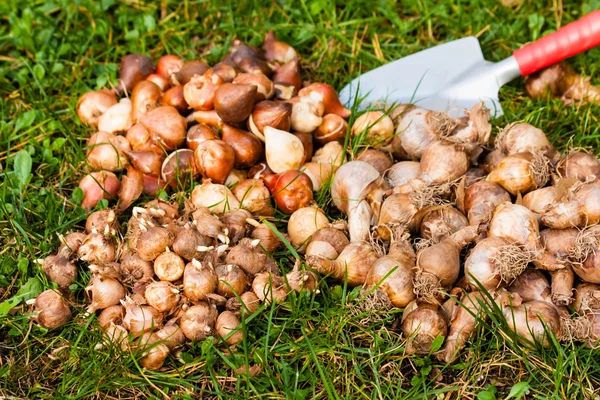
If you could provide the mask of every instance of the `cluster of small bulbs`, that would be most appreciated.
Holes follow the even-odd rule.
[[[236,40],[224,61],[211,68],[201,61],[184,62],[176,56],[163,56],[155,69],[147,56],[131,55],[124,58],[117,90],[92,92],[81,97],[77,109],[81,121],[100,130],[91,137],[87,157],[93,172],[81,180],[85,207],[94,207],[100,199],[118,197],[117,207],[91,213],[84,232],[67,234],[59,251],[42,262],[45,273],[63,292],[76,280],[78,259],[91,271],[88,312],[96,312],[109,341],[125,346],[152,345],[140,361],[147,369],[161,368],[167,355],[188,340],[202,340],[215,335],[231,347],[242,341],[241,318],[258,310],[261,303],[283,302],[291,291],[317,291],[319,274],[385,295],[386,305],[403,308],[402,326],[409,353],[428,354],[436,337],[445,336],[445,345],[436,355],[446,363],[454,360],[466,343],[479,317],[484,318],[484,288],[503,311],[510,327],[527,340],[549,345],[548,329],[561,339],[580,340],[594,346],[600,334],[600,229],[600,160],[586,152],[574,151],[562,157],[541,130],[525,123],[509,124],[490,144],[489,112],[479,103],[461,119],[407,104],[363,113],[348,127],[349,110],[341,105],[333,87],[322,83],[302,84],[296,51],[269,33],[261,50]],[[125,235],[120,236],[118,217],[144,193],[153,197],[160,188],[178,188],[180,182],[201,180],[183,207],[158,200],[133,209]],[[48,290],[35,300],[36,322],[51,329],[70,320],[70,306],[58,291]],[[313,194],[326,183],[330,184],[331,199],[348,220],[333,221],[313,203]],[[282,237],[303,256],[289,273],[282,274],[271,254],[282,246]],[[279,234],[267,221],[277,210],[290,215],[286,234]],[[364,145],[357,154],[343,147],[348,134]],[[116,101],[116,94],[132,91],[131,97]],[[114,173],[127,169],[120,181]]]

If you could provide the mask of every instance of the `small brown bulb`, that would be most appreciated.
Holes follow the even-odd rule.
[[[111,232],[119,229],[119,223],[114,210],[110,208],[97,211],[90,214],[86,220],[86,232],[89,234],[93,233],[94,229],[98,232]]]
[[[144,80],[135,85],[131,96],[132,110],[132,115],[133,123],[137,122],[141,116],[158,107],[162,96],[161,90],[157,85],[150,81]]]
[[[211,266],[206,263],[203,264],[196,260],[192,260],[185,268],[183,279],[183,287],[186,297],[192,301],[206,300],[208,294],[212,293],[216,290],[218,282],[218,278]]]
[[[200,256],[198,249],[199,246],[209,246],[209,241],[194,228],[184,228],[177,231],[172,247],[175,253],[188,261],[189,261]]]
[[[213,109],[216,90],[223,83],[222,79],[211,70],[207,70],[203,75],[195,75],[184,87],[184,97],[190,108],[200,111],[208,111]]]
[[[140,119],[140,123],[147,129],[150,134],[152,139],[158,146],[166,151],[171,151],[181,146],[185,141],[187,130],[187,123],[185,118],[180,115],[176,108],[169,106],[161,106],[143,115]]]
[[[195,166],[194,151],[187,149],[178,149],[167,156],[162,165],[161,170],[161,178],[168,184],[175,189],[181,186],[185,187],[198,178],[199,174]]]
[[[227,124],[223,124],[222,129],[222,140],[232,148],[235,156],[235,161],[234,166],[237,168],[244,168],[253,167],[264,155],[264,150],[263,145],[258,138],[246,131],[241,129],[235,128]]]
[[[169,349],[159,336],[153,333],[145,333],[137,342],[141,350],[144,350],[140,359],[139,362],[142,367],[148,370],[154,371],[158,370],[163,366],[166,359],[169,354]]]
[[[92,263],[106,264],[115,261],[116,257],[116,244],[113,237],[105,235],[102,233],[93,233],[88,235],[86,239],[82,244],[78,250],[78,255],[80,260]]]
[[[111,199],[116,197],[121,185],[119,180],[114,173],[107,171],[100,171],[98,172],[93,172],[83,177],[79,184],[79,188],[83,191],[84,197],[81,206],[87,210],[88,210],[96,206],[101,199]]]
[[[215,272],[219,280],[216,292],[224,297],[230,297],[242,294],[246,288],[247,282],[247,277],[243,270],[238,266],[231,264],[223,264],[215,267]]]
[[[158,256],[154,261],[154,271],[158,278],[163,281],[174,282],[181,278],[184,274],[185,264],[182,258],[174,252],[166,251]]]
[[[239,240],[246,236],[247,231],[248,227],[247,220],[252,216],[247,210],[241,209],[237,209],[225,213],[220,216],[221,221],[227,230],[228,234],[226,235],[230,240],[229,244],[232,245],[236,244]]]
[[[187,147],[191,150],[196,150],[199,144],[207,140],[220,139],[216,132],[213,128],[203,123],[198,124],[193,126],[188,130],[187,135]]]
[[[286,102],[264,101],[260,101],[255,107],[248,122],[250,130],[258,137],[264,141],[264,128],[268,126],[285,131],[289,131],[291,128],[291,121],[292,105]]]
[[[234,80],[238,73],[235,67],[225,62],[217,63],[213,68],[214,73],[220,76],[224,83],[230,83]]]
[[[274,92],[274,88],[273,83],[265,74],[259,71],[251,73],[242,73],[236,76],[232,83],[239,84],[251,84],[257,86],[257,92],[255,98],[255,102],[257,102],[269,99],[273,96]]]
[[[202,75],[210,69],[209,65],[202,61],[196,60],[192,60],[184,63],[180,70],[173,75],[172,76],[175,85],[185,85],[191,80],[194,75]]]
[[[234,124],[244,121],[252,112],[257,91],[257,86],[250,84],[242,84],[224,83],[217,88],[214,97],[214,108],[219,116],[225,123]]]
[[[33,319],[40,325],[48,329],[53,329],[61,326],[68,322],[71,318],[71,314],[70,307],[61,295],[56,291],[49,289],[37,296],[34,303],[34,310],[36,314]]]
[[[330,260],[335,260],[343,250],[350,242],[346,235],[340,230],[330,227],[325,227],[316,231],[311,238],[306,249],[306,256],[319,256],[324,257]]]
[[[393,166],[393,161],[389,154],[383,152],[383,151],[372,149],[366,149],[360,153],[357,157],[358,160],[364,161],[368,163],[374,167],[378,172],[382,174]]]
[[[289,285],[291,289],[297,292],[308,291],[315,291],[318,286],[318,280],[317,276],[313,273],[309,271],[299,270],[293,270],[286,274],[286,278]]]
[[[148,81],[153,83],[159,88],[161,92],[161,97],[163,93],[171,87],[171,84],[169,80],[161,75],[155,73],[150,75],[145,79]]]
[[[125,310],[124,305],[118,304],[116,305],[110,306],[102,310],[102,311],[98,316],[98,322],[101,327],[105,329],[109,327],[111,323],[115,325],[121,325],[125,314]]]
[[[272,77],[274,83],[280,83],[289,84],[294,87],[296,91],[301,90],[303,82],[300,73],[300,64],[298,58],[294,58],[296,59],[291,60],[279,67]]]
[[[157,258],[158,255],[165,251],[165,248],[172,245],[174,238],[173,234],[167,229],[163,227],[154,226],[149,228],[141,233],[137,246],[137,250],[141,259],[148,261],[152,261]]]
[[[194,153],[196,166],[199,173],[204,177],[216,183],[220,184],[224,183],[234,166],[235,162],[235,153],[232,147],[222,140],[208,140],[199,144]]]
[[[268,77],[272,75],[273,70],[266,61],[259,58],[253,57],[247,57],[238,62],[238,67],[242,73],[261,73]]]
[[[216,322],[216,331],[219,336],[224,339],[227,344],[231,346],[235,345],[243,340],[243,332],[240,320],[233,312],[229,311],[225,311],[218,315]]]
[[[181,296],[175,286],[168,282],[160,281],[151,283],[147,286],[144,295],[148,304],[160,312],[168,312],[174,309],[179,303]]]
[[[226,306],[227,310],[238,313],[246,315],[252,314],[257,311],[260,307],[260,299],[251,291],[243,293],[240,297],[231,297],[227,302]]]
[[[326,114],[323,118],[321,124],[314,133],[314,138],[315,142],[318,146],[322,146],[329,142],[336,141],[341,143],[344,141],[348,127],[347,121],[343,118],[336,114]]]
[[[176,348],[184,344],[187,339],[181,330],[178,324],[173,320],[171,320],[166,323],[164,327],[155,333],[171,351]]]
[[[154,274],[154,270],[151,262],[144,260],[135,252],[127,252],[122,258],[119,270],[122,282],[131,285],[138,283],[143,284],[150,282]]]
[[[135,302],[131,298],[127,297],[123,303],[125,306],[125,315],[123,319],[123,325],[135,338],[145,333],[157,330],[161,327],[163,319],[163,314],[151,306],[145,305],[140,305]]]
[[[76,109],[77,114],[81,122],[85,125],[97,127],[99,118],[111,107],[117,104],[115,92],[103,89],[98,91],[88,92],[81,96],[77,104]]]
[[[121,93],[130,91],[140,82],[146,79],[151,74],[154,72],[154,66],[152,61],[148,56],[140,54],[129,54],[123,58],[120,64],[119,75],[119,83],[117,88]]]
[[[89,313],[97,310],[107,308],[107,307],[119,304],[122,299],[125,298],[126,292],[122,285],[115,279],[97,275],[93,275],[88,286],[86,288],[86,293],[91,297],[91,302],[87,309]]]
[[[258,224],[252,232],[252,239],[259,240],[259,245],[267,252],[272,253],[279,249],[282,243],[278,236],[265,224]]]
[[[267,255],[257,248],[259,243],[244,237],[237,245],[233,247],[227,255],[225,260],[227,264],[232,264],[237,265],[250,275],[254,275],[264,270],[267,259]]]
[[[43,265],[43,269],[49,280],[58,284],[59,287],[63,288],[67,288],[76,281],[77,273],[77,267],[67,258],[56,255],[52,255],[45,258]]]
[[[180,71],[184,64],[184,60],[178,56],[170,54],[161,57],[158,61],[156,68],[156,73],[166,78],[170,78],[174,74]]]
[[[162,165],[165,159],[164,153],[159,153],[151,151],[132,151],[127,153],[129,160],[136,170],[146,175],[159,176],[161,171]]]
[[[202,301],[197,304],[187,309],[183,315],[180,323],[180,327],[185,336],[192,341],[200,341],[206,339],[214,333],[215,324],[218,316],[218,310],[213,306],[208,304],[207,302]]]
[[[257,297],[266,303],[277,302],[283,302],[286,298],[288,293],[284,279],[280,276],[272,274],[268,272],[262,272],[255,277],[252,283],[252,288]]]
[[[188,110],[189,106],[184,96],[184,86],[179,85],[171,88],[165,91],[162,97],[162,105],[174,107],[179,113],[184,113]]]
[[[270,201],[271,195],[267,187],[266,187],[261,179],[247,179],[238,183],[232,190],[232,192],[236,198],[240,201],[240,207],[256,215],[265,215],[272,214],[273,209]]]
[[[61,238],[61,244],[58,250],[58,255],[70,259],[77,255],[78,250],[85,240],[88,235],[82,232],[73,232]]]

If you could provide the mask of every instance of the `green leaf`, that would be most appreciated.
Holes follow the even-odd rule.
[[[29,110],[29,111],[23,113],[18,116],[17,119],[15,126],[14,133],[16,133],[22,129],[31,126],[35,120],[36,114],[37,113],[33,110]]]
[[[32,160],[30,154],[25,150],[21,150],[15,155],[14,160],[13,170],[19,181],[21,189],[27,184],[30,177],[32,165]]]
[[[20,303],[36,297],[43,291],[43,287],[41,281],[36,277],[29,279],[19,290],[13,297],[7,300],[0,304],[0,317],[7,315],[9,311]]]
[[[512,398],[519,399],[523,397],[529,390],[530,386],[528,382],[519,382],[512,387],[510,392],[506,399],[510,399]]]
[[[71,196],[71,200],[76,204],[79,205],[82,203],[84,195],[83,190],[79,187],[78,187],[74,189]]]
[[[496,400],[496,398],[495,394],[490,391],[483,391],[477,394],[477,400]]]
[[[441,335],[439,336],[437,336],[432,343],[432,347],[430,353],[433,353],[438,351],[441,347],[444,342],[445,337]]]
[[[535,13],[534,13],[528,16],[528,25],[529,29],[531,32],[532,40],[536,40],[540,35],[540,33],[545,21],[545,19],[542,15]]]
[[[33,72],[35,77],[39,80],[41,81],[44,77],[45,75],[45,71],[44,67],[40,64],[36,64],[33,68]]]

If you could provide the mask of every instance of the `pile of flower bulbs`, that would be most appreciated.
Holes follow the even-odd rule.
[[[547,329],[560,339],[584,341],[593,347],[600,335],[600,253],[600,160],[581,150],[560,156],[542,131],[526,123],[509,124],[491,144],[489,113],[480,103],[459,119],[412,105],[402,105],[363,113],[348,127],[349,110],[341,105],[333,88],[326,84],[301,82],[296,51],[269,33],[261,51],[236,40],[224,60],[211,68],[201,61],[184,62],[176,56],[163,56],[155,68],[147,56],[127,55],[121,65],[119,86],[115,90],[86,93],[76,107],[82,122],[98,129],[89,142],[87,161],[93,171],[80,182],[86,208],[94,207],[100,199],[119,199],[116,208],[93,212],[86,221],[86,231],[66,235],[57,254],[46,258],[41,267],[59,289],[43,292],[35,301],[35,321],[48,328],[59,327],[72,317],[64,296],[81,267],[90,271],[88,313],[96,313],[108,341],[123,346],[148,346],[140,361],[145,368],[159,369],[170,352],[178,350],[184,342],[214,338],[232,347],[244,338],[240,322],[263,302],[283,302],[291,291],[317,290],[318,273],[354,287],[362,286],[386,306],[404,308],[401,324],[409,353],[428,354],[436,337],[445,337],[445,345],[436,355],[445,362],[453,362],[474,330],[477,318],[485,318],[485,302],[491,298],[503,311],[510,328],[526,340],[550,345]],[[288,274],[282,274],[271,254],[283,245],[268,220],[276,209],[290,215],[285,238],[303,257]],[[154,197],[160,189],[175,189],[200,181],[183,206],[158,200],[128,211],[142,193]],[[348,220],[334,221],[313,203],[313,191],[330,184],[332,201]],[[362,148],[356,153],[343,147],[348,137]]]

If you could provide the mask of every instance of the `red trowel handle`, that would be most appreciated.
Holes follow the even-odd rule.
[[[521,74],[525,76],[596,46],[600,45],[600,9],[588,14],[580,19],[565,26],[557,31],[542,38],[514,52],[513,54],[517,61]]]

